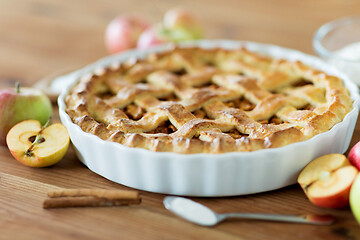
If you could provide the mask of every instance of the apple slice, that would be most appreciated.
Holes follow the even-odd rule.
[[[15,125],[8,133],[6,139],[9,150],[16,160],[24,164],[33,167],[45,167],[53,165],[62,159],[66,153],[68,149],[70,141],[69,135],[66,128],[61,123],[56,123],[44,128],[43,128],[38,120],[26,120]]]
[[[349,205],[349,195],[351,187],[358,173],[358,170],[350,164],[349,160],[343,154],[329,154],[318,158],[309,163],[301,172],[298,178],[298,182],[311,202],[315,205],[322,207],[335,208],[341,208]]]

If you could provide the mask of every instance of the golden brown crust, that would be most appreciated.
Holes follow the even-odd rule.
[[[298,61],[294,62],[262,56],[244,49],[233,50],[190,48],[177,48],[171,51],[149,55],[143,60],[129,61],[81,78],[66,98],[67,112],[74,123],[80,126],[82,130],[98,136],[102,139],[120,143],[126,146],[148,149],[154,151],[185,153],[219,153],[239,151],[252,151],[269,148],[275,148],[310,138],[317,134],[328,131],[337,123],[342,121],[345,116],[352,108],[352,102],[349,93],[340,79],[312,68]]]

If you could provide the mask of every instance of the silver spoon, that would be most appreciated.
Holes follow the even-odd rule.
[[[198,224],[204,226],[213,226],[223,221],[228,218],[236,218],[245,219],[260,220],[273,221],[288,222],[309,224],[322,225],[328,225],[334,222],[334,217],[330,215],[317,215],[313,214],[303,215],[289,215],[271,214],[249,213],[230,213],[220,214],[216,213],[202,204],[196,202],[186,198],[178,197],[168,196],[163,199],[164,207],[179,216],[193,223]]]

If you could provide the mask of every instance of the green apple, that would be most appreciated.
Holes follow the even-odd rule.
[[[198,19],[191,13],[185,9],[177,7],[169,10],[165,13],[164,17],[162,22],[155,24],[143,31],[138,40],[137,44],[137,48],[144,49],[154,45],[171,42],[177,42],[189,40],[194,40],[203,38],[203,28]]]
[[[164,27],[172,32],[172,38],[179,41],[183,40],[187,40],[198,39],[203,38],[203,28],[196,16],[189,12],[186,8],[177,7],[167,11],[164,15],[163,22]]]
[[[360,174],[358,174],[351,188],[350,193],[350,204],[352,212],[354,216],[360,225]]]
[[[31,119],[38,120],[43,126],[47,121],[51,117],[53,112],[51,102],[49,98],[43,93],[40,90],[32,88],[20,88],[17,83],[17,87],[8,89],[4,89],[0,90],[0,145],[6,145],[6,136],[9,130],[16,124],[24,120]]]

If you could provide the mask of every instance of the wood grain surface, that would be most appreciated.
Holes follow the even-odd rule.
[[[23,86],[30,86],[49,75],[88,64],[107,55],[103,38],[106,25],[116,15],[129,12],[136,13],[154,23],[160,21],[162,13],[173,6],[183,5],[192,10],[203,22],[208,38],[247,40],[274,44],[296,49],[312,54],[312,37],[317,28],[326,22],[337,18],[360,13],[360,0],[306,0],[300,1],[278,0],[269,1],[265,0],[197,0],[120,1],[110,0],[97,1],[83,0],[64,1],[58,0],[0,0],[0,88],[11,86],[18,80]],[[251,221],[228,221],[211,228],[202,227],[183,221],[164,209],[162,202],[164,195],[141,191],[142,203],[137,206],[56,209],[46,210],[41,207],[48,190],[60,188],[83,188],[128,189],[127,187],[109,181],[88,170],[76,157],[71,148],[65,158],[53,167],[39,169],[26,167],[15,160],[6,147],[0,147],[0,239],[176,239],[328,239],[360,239],[360,227],[354,219],[349,208],[335,210],[316,207],[309,202],[298,185],[294,185],[274,191],[246,196],[219,198],[192,198],[219,212],[240,211],[295,214],[309,213],[332,214],[338,219],[332,226],[319,226]],[[358,121],[350,146],[360,140],[360,129]],[[58,109],[54,106],[55,116]]]

